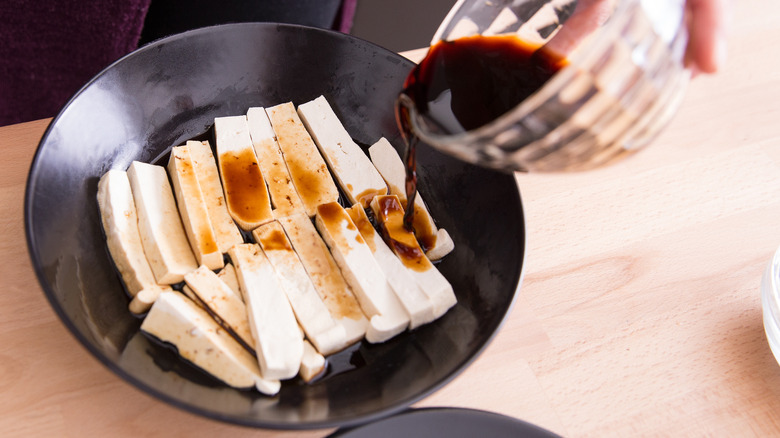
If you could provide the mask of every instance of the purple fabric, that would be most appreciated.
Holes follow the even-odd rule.
[[[144,22],[151,0],[91,0],[85,1],[63,0],[0,0],[0,16],[4,22],[0,29],[0,126],[54,116],[83,85],[112,62],[137,48]],[[348,33],[352,26],[357,0],[344,0],[334,25],[335,30]]]
[[[338,19],[336,30],[337,30],[343,33],[349,33],[351,30],[355,13],[357,2],[357,0],[343,0],[339,14]]]
[[[0,31],[0,126],[8,124],[54,116],[73,94],[91,78],[110,63],[136,48],[147,9],[150,0],[95,0],[83,1],[61,0],[1,0],[0,15],[4,21]]]

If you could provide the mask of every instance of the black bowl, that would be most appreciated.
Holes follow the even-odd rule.
[[[523,212],[514,177],[462,163],[422,145],[418,150],[419,185],[439,225],[449,230],[457,246],[438,266],[454,287],[459,303],[441,319],[380,345],[360,344],[331,358],[328,374],[315,383],[286,382],[276,397],[227,388],[139,333],[140,320],[127,311],[128,300],[108,254],[102,232],[96,200],[97,179],[111,168],[126,168],[132,160],[161,161],[171,147],[207,133],[215,117],[242,114],[251,106],[269,106],[288,101],[299,104],[325,94],[357,143],[368,146],[384,135],[398,148],[402,143],[393,114],[393,102],[413,64],[395,53],[347,35],[300,26],[252,23],[206,28],[163,39],[142,48],[111,65],[80,90],[51,123],[41,141],[30,170],[25,200],[25,224],[30,255],[40,284],[59,317],[79,341],[108,368],[133,385],[166,402],[194,413],[233,423],[266,428],[317,428],[358,424],[396,413],[444,385],[473,361],[494,336],[512,306],[521,277],[525,245]]]

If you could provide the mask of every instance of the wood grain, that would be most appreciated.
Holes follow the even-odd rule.
[[[516,175],[525,206],[528,237],[525,276],[515,308],[496,339],[468,370],[417,406],[459,406],[498,412],[528,421],[566,436],[780,436],[780,367],[771,355],[763,330],[759,290],[761,274],[780,243],[780,66],[773,41],[780,39],[780,3],[745,0],[734,4],[729,46],[729,63],[719,75],[694,79],[678,116],[655,142],[636,156],[613,167],[580,174],[554,175]],[[65,329],[47,303],[32,272],[23,235],[23,199],[26,176],[36,145],[49,121],[43,120],[0,128],[0,202],[6,207],[0,211],[0,274],[5,286],[0,297],[0,426],[1,436],[140,436],[241,437],[326,436],[330,430],[300,432],[258,431],[200,418],[158,402],[125,383],[92,358]]]

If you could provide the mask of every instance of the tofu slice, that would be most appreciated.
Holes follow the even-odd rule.
[[[376,196],[371,204],[372,211],[384,230],[385,239],[389,246],[407,268],[423,291],[433,303],[435,319],[440,317],[457,302],[452,286],[424,254],[413,233],[405,229],[403,222],[404,211],[398,199],[395,195]]]
[[[218,278],[224,282],[230,289],[233,294],[243,301],[243,297],[240,291],[238,280],[234,266],[230,263],[226,263],[224,268],[217,273]]]
[[[195,171],[207,209],[219,250],[223,255],[231,246],[245,242],[236,224],[228,211],[216,162],[209,142],[188,141],[186,145],[189,151]]]
[[[274,221],[257,228],[253,232],[254,239],[260,246],[276,272],[298,321],[306,336],[322,355],[326,355],[334,353],[346,347],[346,333],[344,328],[336,323],[314,287],[306,271],[292,247],[282,227],[278,222]]]
[[[229,289],[234,296],[243,303],[243,299],[238,282],[235,269],[231,263],[226,263],[225,268],[217,272],[217,276]],[[182,288],[182,292],[189,298],[198,304],[199,299],[188,285],[185,283]],[[252,350],[254,350],[253,343],[248,344]]]
[[[140,162],[133,160],[127,172],[136,206],[138,217],[139,231],[145,254],[157,282],[161,284],[173,284],[181,282],[185,274],[198,266],[189,243],[178,212],[166,171],[163,167]]]
[[[97,199],[104,231],[106,235],[108,249],[113,261],[132,300],[129,306],[131,312],[138,314],[146,312],[151,306],[161,292],[172,289],[168,286],[158,285],[144,252],[138,225],[138,218],[129,180],[125,171],[113,169],[102,176],[98,183]]]
[[[351,204],[359,203],[366,209],[372,198],[379,194],[387,194],[387,187],[384,180],[363,150],[353,140],[341,122],[324,96],[320,97],[298,106],[298,114],[314,140]]]
[[[385,180],[389,189],[389,194],[396,195],[405,209],[407,204],[405,185],[406,173],[405,166],[402,159],[390,143],[383,137],[369,148],[369,154],[374,165]],[[432,217],[429,212],[421,195],[418,190],[414,203],[415,210],[413,224],[417,238],[427,250],[426,254],[431,261],[439,260],[454,249],[454,243],[447,232],[437,228]]]
[[[428,249],[425,253],[429,260],[436,261],[441,259],[454,250],[455,246],[453,240],[445,228],[438,228],[433,246]],[[415,214],[417,214],[419,210],[415,210]]]
[[[163,341],[168,342],[176,346],[181,356],[230,386],[238,388],[249,388],[254,387],[264,394],[271,395],[277,394],[281,386],[280,381],[263,377],[255,359],[247,350],[242,347],[203,310],[179,292],[162,292],[141,325],[141,330]]]
[[[255,342],[250,329],[245,304],[218,276],[205,265],[201,265],[199,268],[186,274],[184,278],[186,285],[196,297],[193,301],[197,304],[202,304],[207,310],[218,318],[217,322],[228,327],[250,348],[254,349]]]
[[[410,330],[435,320],[433,304],[428,297],[420,288],[413,276],[400,260],[386,244],[379,233],[373,227],[368,218],[362,205],[356,204],[346,210],[370,249],[399,300],[410,317]]]
[[[249,231],[274,219],[268,191],[257,159],[249,132],[246,116],[215,117],[215,128],[218,163],[227,206],[229,213],[241,229]]]
[[[263,376],[272,379],[287,379],[295,377],[298,373],[303,355],[303,340],[293,311],[272,266],[259,246],[255,244],[241,244],[231,248],[228,253],[235,267],[247,309],[249,324],[254,339],[258,362]]]
[[[248,109],[247,118],[250,134],[257,157],[268,187],[275,217],[282,217],[305,211],[303,203],[294,186],[275,136],[274,132],[264,108],[256,107]]]
[[[370,249],[343,207],[335,202],[318,206],[315,221],[317,228],[330,249],[346,280],[355,294],[365,314],[371,319],[366,332],[366,340],[373,343],[383,342],[404,331],[409,326],[409,316],[393,291],[380,267],[374,258]]]
[[[303,203],[305,210],[310,217],[315,215],[317,206],[325,203],[338,201],[339,195],[338,189],[317,147],[302,123],[292,103],[288,102],[266,109],[270,121],[294,185]]]
[[[172,148],[168,164],[168,171],[172,184],[182,222],[198,264],[206,265],[209,269],[221,269],[224,265],[224,261],[218,246],[203,195],[194,170],[194,166],[187,146],[178,146]]]
[[[368,321],[352,291],[343,276],[328,248],[309,217],[304,212],[278,219],[313,284],[335,321],[345,329],[347,345],[351,345],[364,338],[368,324]]]
[[[299,374],[305,382],[309,382],[322,373],[325,369],[326,363],[325,359],[309,342],[304,340],[304,351]]]

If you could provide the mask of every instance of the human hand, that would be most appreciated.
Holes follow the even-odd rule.
[[[701,73],[714,73],[723,67],[727,54],[726,33],[728,0],[687,0],[686,5],[689,19],[688,24],[689,38],[685,61],[687,66],[691,68],[694,74]]]
[[[694,75],[701,73],[714,73],[723,67],[727,55],[726,32],[728,0],[686,0],[686,16],[689,38],[685,59],[686,66],[692,70]],[[558,32],[544,47],[561,56],[565,56],[576,48],[578,44],[607,21],[613,10],[617,0],[579,0],[574,12]]]

